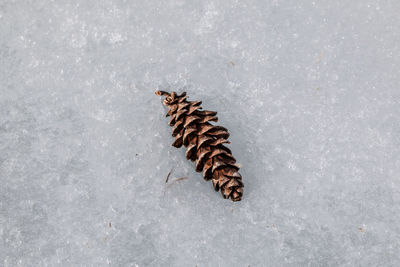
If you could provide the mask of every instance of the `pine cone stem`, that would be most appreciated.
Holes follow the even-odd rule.
[[[202,172],[205,180],[211,180],[216,191],[221,190],[221,193],[224,198],[229,198],[233,201],[240,201],[243,193],[243,187],[242,178],[238,171],[240,168],[232,154],[230,149],[223,145],[230,143],[228,140],[229,134],[227,129],[221,126],[215,126],[209,122],[218,122],[217,112],[202,110],[201,101],[187,101],[186,91],[179,95],[175,92],[156,91],[155,94],[159,96],[166,96],[162,103],[169,108],[166,117],[171,116],[169,124],[172,128],[172,135],[176,138],[172,145],[178,148],[184,145],[186,148],[186,158],[195,162],[197,172]]]

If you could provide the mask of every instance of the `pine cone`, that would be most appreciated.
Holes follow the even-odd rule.
[[[218,122],[217,112],[209,111],[201,111],[201,101],[187,101],[186,91],[179,95],[174,92],[170,93],[163,91],[155,91],[156,95],[161,96],[166,96],[163,103],[169,110],[166,116],[172,116],[169,124],[172,128],[172,135],[176,138],[172,145],[178,148],[184,145],[187,149],[186,154],[186,158],[196,162],[196,171],[202,171],[205,180],[212,180],[214,188],[217,192],[220,188],[223,198],[231,198],[232,201],[240,201],[243,193],[243,187],[242,178],[238,171],[239,167],[231,153],[230,149],[222,144],[231,142],[228,141],[229,134],[227,129],[223,127],[212,125],[211,121]]]

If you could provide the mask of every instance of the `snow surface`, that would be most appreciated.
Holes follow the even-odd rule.
[[[121,1],[45,1],[1,0],[0,9],[0,266],[358,266],[400,266],[400,24],[400,0],[308,1],[304,0],[236,1]],[[231,130],[231,149],[242,166],[241,172],[245,184],[243,201],[235,203],[221,198],[185,158],[185,150],[172,148],[173,137],[160,98],[154,95],[155,89],[187,91],[191,100],[202,100],[204,108],[219,111],[220,124]],[[168,184],[164,180],[173,167]]]

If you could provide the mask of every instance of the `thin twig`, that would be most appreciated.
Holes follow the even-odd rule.
[[[175,182],[183,180],[189,178],[185,176],[186,177],[181,177],[174,180],[173,182]]]
[[[173,167],[168,174],[166,178],[165,183],[168,183],[169,179],[170,176],[173,170]]]
[[[176,179],[172,181],[168,187],[172,186],[174,183],[182,180],[188,179],[188,178],[186,175],[185,177],[181,177]]]

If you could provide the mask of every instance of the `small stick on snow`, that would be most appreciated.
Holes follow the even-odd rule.
[[[185,176],[185,177],[178,178],[173,181],[174,182],[175,182],[179,181],[189,178]]]
[[[185,177],[181,177],[176,179],[172,181],[170,185],[168,187],[172,186],[174,183],[182,180],[188,179],[188,178],[186,175]]]
[[[168,183],[169,178],[173,170],[173,167],[170,172],[168,174],[166,178],[165,183]]]

